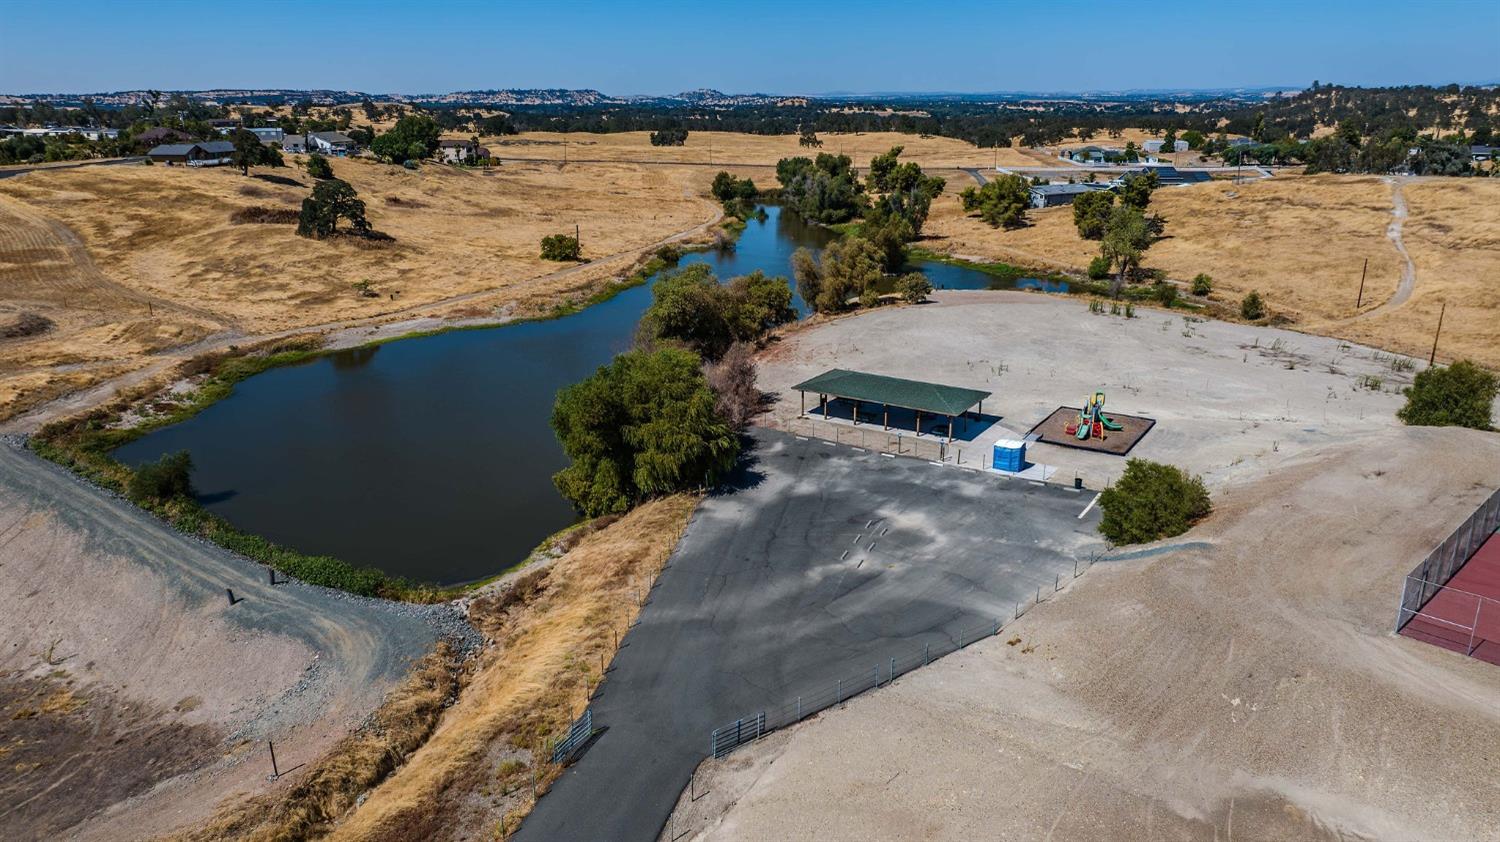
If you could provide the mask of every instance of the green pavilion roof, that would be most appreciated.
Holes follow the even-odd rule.
[[[888,405],[945,415],[959,415],[991,395],[991,392],[840,369],[833,369],[794,386],[796,390],[819,393],[841,398]]]

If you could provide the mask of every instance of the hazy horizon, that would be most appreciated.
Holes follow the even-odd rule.
[[[695,89],[793,95],[887,95],[937,93],[1070,93],[1307,87],[1314,80],[1367,87],[1412,84],[1495,84],[1492,35],[1500,26],[1500,3],[1446,0],[1423,4],[1420,16],[1391,0],[1335,0],[1314,6],[1273,0],[1258,5],[1256,16],[1227,14],[1218,8],[1131,9],[1092,0],[1033,5],[954,2],[935,12],[885,0],[827,8],[770,0],[751,7],[707,6],[672,0],[635,3],[454,2],[438,7],[386,0],[361,3],[327,0],[313,6],[269,0],[249,9],[168,2],[146,4],[77,0],[62,15],[53,3],[16,0],[0,22],[0,90],[8,94],[76,94],[134,90],[317,89],[408,95],[509,88],[595,89],[612,95],[668,95]]]

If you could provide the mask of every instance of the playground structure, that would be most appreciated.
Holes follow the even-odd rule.
[[[1088,441],[1091,437],[1103,441],[1106,431],[1117,432],[1122,431],[1124,426],[1102,413],[1105,403],[1105,394],[1101,391],[1097,391],[1091,396],[1086,398],[1075,420],[1067,424],[1064,429],[1065,433],[1074,437],[1079,441]]]

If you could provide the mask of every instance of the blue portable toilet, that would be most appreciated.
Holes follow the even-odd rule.
[[[992,463],[994,469],[1012,472],[1019,472],[1023,470],[1026,464],[1025,455],[1025,442],[1020,440],[1013,440],[1002,439],[994,443]]]

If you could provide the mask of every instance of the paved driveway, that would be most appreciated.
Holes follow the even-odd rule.
[[[596,726],[608,728],[539,803],[518,834],[524,840],[656,840],[691,772],[708,752],[711,729],[897,656],[907,656],[927,643],[946,649],[957,634],[1008,616],[1022,602],[1101,544],[1096,534],[1097,509],[1078,517],[1094,496],[900,458],[891,458],[769,431],[756,431],[753,455],[732,491],[710,497],[699,509],[619,655],[594,705]]]

